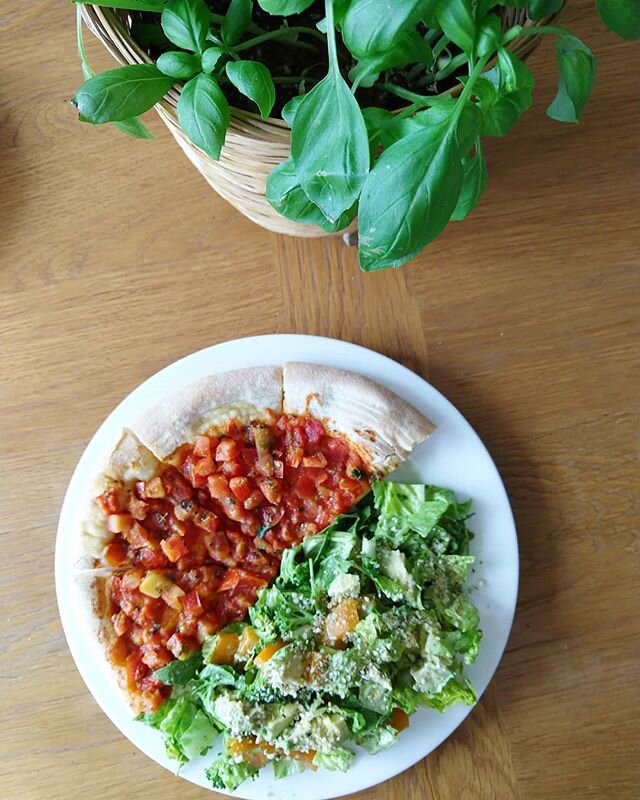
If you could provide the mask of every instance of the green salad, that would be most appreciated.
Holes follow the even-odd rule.
[[[381,481],[350,513],[340,516],[332,525],[283,554],[279,575],[271,586],[262,590],[246,621],[230,625],[205,641],[201,651],[156,671],[155,676],[172,687],[172,695],[154,714],[142,714],[137,718],[162,732],[169,755],[182,763],[207,752],[220,736],[225,751],[206,771],[214,788],[233,790],[269,763],[280,778],[309,767],[347,770],[354,756],[353,745],[374,753],[392,746],[418,707],[425,706],[442,711],[456,703],[474,704],[475,693],[464,673],[464,665],[474,661],[481,641],[478,612],[467,596],[465,583],[475,558],[468,553],[471,534],[466,524],[471,502],[459,503],[452,492],[443,488]]]

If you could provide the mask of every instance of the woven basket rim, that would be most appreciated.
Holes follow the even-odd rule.
[[[120,18],[128,13],[123,10],[109,8],[85,2],[81,7],[83,20],[89,29],[98,37],[111,53],[122,65],[140,63],[155,64],[153,60],[135,41]],[[239,121],[270,129],[274,127],[280,128],[288,133],[290,129],[285,121],[277,117],[263,117],[257,113],[230,106],[231,116]],[[533,20],[527,17],[525,10],[501,8],[501,16],[512,12],[515,18],[514,25],[518,17],[523,28],[539,27],[547,24],[555,18],[559,12],[539,20]],[[113,33],[117,33],[125,46],[125,53],[109,45],[95,30],[94,18],[100,20],[105,28],[110,27]],[[160,102],[175,110],[184,83],[178,80]],[[518,42],[527,41],[533,49],[541,34],[516,37],[511,44],[513,48]],[[461,86],[454,86],[441,94],[458,93]],[[124,56],[127,49],[130,57]]]

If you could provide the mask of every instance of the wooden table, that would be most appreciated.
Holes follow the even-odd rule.
[[[403,270],[364,275],[357,268],[356,253],[337,240],[302,241],[271,235],[245,220],[206,186],[153,115],[148,122],[159,138],[153,142],[133,142],[113,129],[79,125],[67,101],[82,78],[75,54],[73,9],[54,0],[32,3],[5,4],[0,12],[2,96],[0,195],[0,324],[2,332],[2,577],[0,797],[11,800],[151,799],[172,793],[186,800],[213,796],[166,773],[129,744],[98,709],[74,668],[58,621],[53,582],[53,554],[57,516],[70,473],[95,428],[122,397],[152,373],[189,352],[229,338],[269,332],[304,332],[344,338],[382,351],[426,376],[465,414],[491,450],[508,487],[519,529],[522,575],[518,609],[507,652],[490,687],[467,721],[429,758],[389,783],[358,795],[361,800],[640,798],[639,686],[637,436],[640,216],[640,48],[605,33],[587,0],[570,4],[563,21],[592,44],[602,60],[594,96],[581,126],[559,126],[543,113],[556,88],[553,43],[546,41],[531,62],[538,83],[536,106],[508,138],[488,143],[490,186],[481,204],[466,223],[453,226],[419,258]],[[107,68],[111,59],[93,42],[88,51],[96,68]]]

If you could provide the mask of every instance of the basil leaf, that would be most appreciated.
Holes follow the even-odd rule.
[[[463,179],[460,194],[455,208],[451,216],[451,221],[460,221],[466,218],[477,203],[481,195],[485,191],[487,183],[487,175],[486,164],[478,141],[478,148],[476,154],[470,158],[463,159]]]
[[[342,37],[349,51],[357,58],[364,58],[375,53],[386,52],[391,50],[399,34],[403,31],[415,28],[420,19],[425,0],[407,0],[391,3],[387,0],[352,0],[347,9],[342,24]]]
[[[100,0],[97,2],[92,2],[92,5],[136,11],[157,12],[161,12],[165,7],[167,0]],[[84,4],[87,0],[71,0],[76,4]]]
[[[560,11],[564,3],[564,0],[529,0],[526,4],[528,15],[533,19],[539,20],[547,16],[550,16]]]
[[[479,58],[492,52],[497,49],[501,41],[502,33],[501,20],[497,15],[492,13],[487,15],[483,20],[478,30],[475,56]]]
[[[217,63],[224,53],[223,49],[219,47],[214,46],[208,48],[203,52],[201,60],[202,66],[202,71],[209,74],[213,72]]]
[[[291,140],[291,150],[300,184],[307,195],[321,210],[329,221],[335,222],[341,214],[352,206],[359,195],[369,167],[369,152],[366,128],[358,103],[338,71],[332,68],[327,76],[306,95],[298,106],[292,127]]]
[[[104,72],[87,80],[78,90],[72,101],[86,121],[95,124],[116,121],[121,121],[136,117],[148,110],[166,94],[174,83],[173,79],[162,74],[154,64],[139,64],[121,67]]]
[[[470,0],[439,0],[435,9],[435,13],[439,26],[448,38],[457,45],[466,53],[471,53],[474,46],[476,34],[476,25]]]
[[[212,16],[209,8],[203,0],[169,0],[161,16],[162,29],[169,40],[180,48],[196,52],[201,52],[204,46],[209,29],[212,22]]]
[[[248,61],[229,61],[226,65],[226,73],[232,84],[244,95],[253,101],[258,107],[263,118],[268,117],[274,105],[276,96],[274,84],[269,69],[260,62]]]
[[[281,113],[282,118],[291,129],[295,115],[295,114],[300,103],[304,97],[304,95],[297,95],[287,102],[284,106]]]
[[[498,50],[498,61],[495,67],[476,80],[473,89],[474,94],[478,97],[483,115],[482,135],[502,136],[508,132],[532,103],[532,93],[534,85],[534,79],[529,69],[520,59],[504,48]]]
[[[160,55],[156,62],[158,69],[164,74],[177,79],[188,79],[201,70],[201,62],[199,57],[195,54],[182,51],[169,51]]]
[[[151,139],[155,138],[149,129],[143,124],[139,118],[134,117],[129,119],[117,121],[113,123],[120,131],[133,138],[142,139]]]
[[[258,0],[258,4],[260,8],[270,14],[285,16],[302,12],[312,5],[315,0]]]
[[[625,39],[630,40],[640,39],[640,3],[636,0],[596,0],[596,8],[603,23],[606,27]]]
[[[230,46],[232,46],[238,43],[247,29],[251,21],[252,7],[252,0],[231,0],[230,4],[221,26],[221,32],[224,43]]]
[[[356,214],[357,204],[345,212],[333,223],[329,222],[316,205],[307,197],[298,181],[293,159],[290,158],[273,169],[267,178],[267,185],[266,196],[268,201],[276,211],[292,221],[315,225],[330,233],[336,232],[348,226]]]
[[[460,150],[454,126],[449,126],[444,135],[427,128],[404,137],[382,153],[366,180],[360,197],[359,214],[359,257],[361,268],[367,272],[390,266],[400,266],[412,258],[444,229],[454,210],[460,193],[463,175]]]
[[[597,59],[591,50],[578,38],[569,34],[563,34],[558,39],[556,49],[556,55],[560,71],[558,91],[553,101],[547,110],[547,115],[557,121],[578,123],[590,95],[597,71]]]
[[[144,48],[156,48],[164,50],[170,47],[170,43],[160,25],[134,20],[131,27],[131,36],[137,44]]]
[[[230,119],[230,113],[228,103],[217,82],[212,76],[202,73],[186,83],[181,93],[178,103],[178,118],[181,126],[194,144],[203,150],[214,159],[218,160]]]
[[[386,145],[383,139],[384,131],[391,122],[398,117],[387,110],[375,107],[362,108],[362,112],[367,131],[371,161],[372,163],[379,147]]]
[[[430,45],[415,31],[402,31],[389,51],[375,54],[359,60],[355,67],[349,72],[349,78],[354,84],[369,87],[376,81],[380,72],[395,67],[401,67],[411,63],[431,64],[433,60],[433,55]]]

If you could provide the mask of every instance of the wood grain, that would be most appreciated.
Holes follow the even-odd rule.
[[[557,80],[552,41],[545,42],[531,62],[537,79],[536,106],[507,138],[488,143],[490,188],[469,221],[453,226],[408,267],[365,276],[357,268],[355,252],[336,239],[309,242],[274,236],[250,224],[209,190],[154,116],[148,121],[158,139],[137,143],[112,130],[80,125],[67,101],[81,79],[75,54],[73,9],[52,0],[0,9],[2,96],[0,119],[0,331],[2,338],[0,523],[5,571],[0,586],[3,625],[0,634],[0,797],[4,800],[121,800],[178,794],[184,800],[213,796],[168,774],[129,744],[99,711],[74,668],[59,624],[51,573],[57,516],[70,473],[94,429],[121,398],[153,372],[188,352],[235,336],[294,331],[344,338],[382,351],[427,377],[461,409],[487,443],[505,479],[518,522],[522,565],[519,607],[507,652],[492,684],[468,720],[428,759],[388,783],[357,795],[360,800],[511,800],[629,800],[640,797],[638,558],[638,346],[640,331],[640,159],[639,48],[605,33],[587,0],[570,3],[563,21],[589,42],[602,60],[597,85],[582,126],[560,126],[543,115]],[[96,70],[112,65],[107,54],[90,44],[90,59]]]

